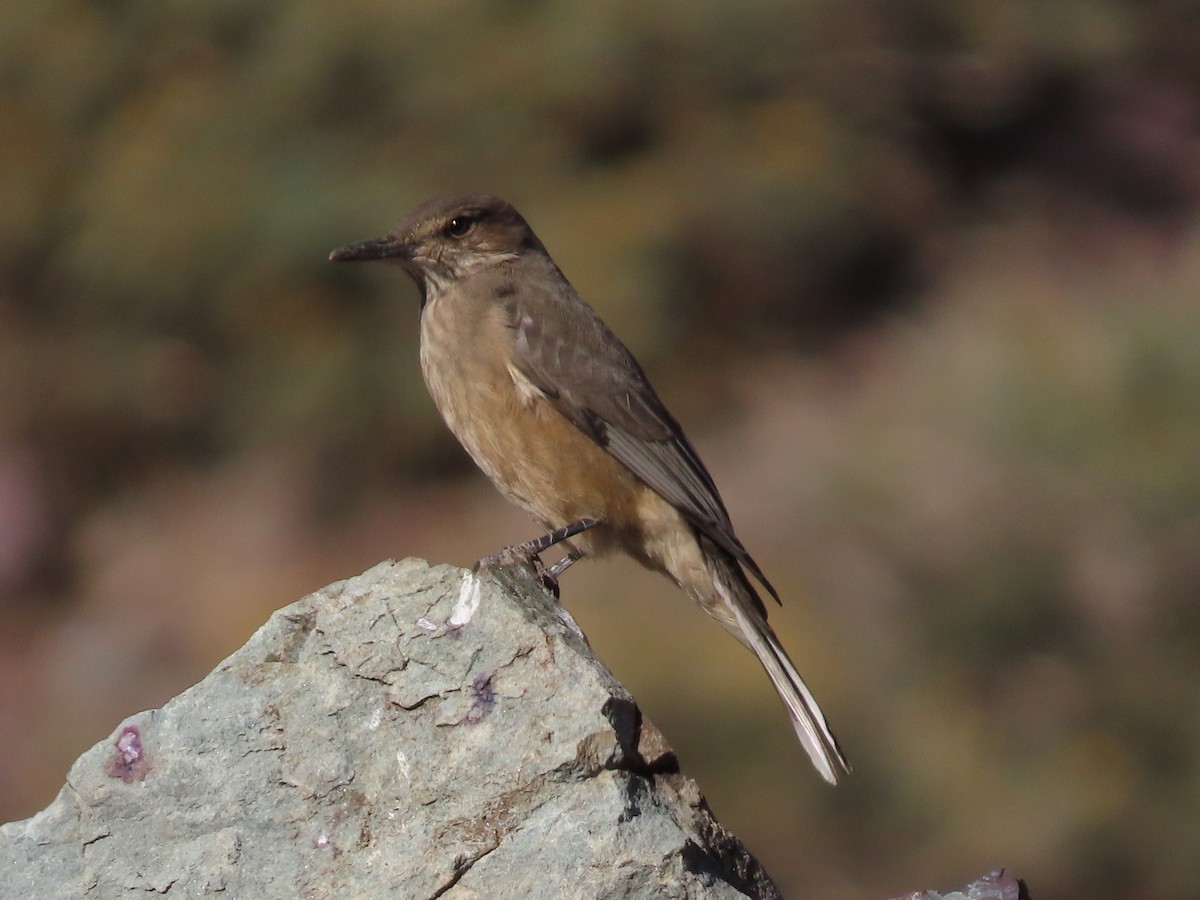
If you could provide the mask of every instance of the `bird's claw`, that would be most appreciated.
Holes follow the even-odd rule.
[[[601,524],[599,518],[583,517],[537,538],[505,548],[496,554],[482,558],[475,564],[474,571],[489,568],[501,568],[519,564],[530,565],[539,580],[556,598],[560,599],[558,576],[583,555],[579,549],[568,545],[569,551],[565,557],[555,564],[547,568],[540,558],[540,552]]]
[[[526,547],[517,546],[505,548],[495,554],[483,557],[473,566],[473,571],[478,572],[482,570],[512,567],[516,565],[528,566],[540,582],[556,599],[560,599],[560,589],[556,574],[551,572],[542,561],[538,554],[530,552]]]

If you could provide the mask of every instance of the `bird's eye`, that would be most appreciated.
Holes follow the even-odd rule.
[[[456,216],[449,221],[444,228],[444,232],[448,237],[455,238],[461,238],[470,232],[474,226],[476,220],[468,216]]]

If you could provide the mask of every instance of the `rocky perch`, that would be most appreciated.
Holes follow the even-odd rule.
[[[195,686],[160,708],[132,716],[75,762],[56,801],[29,820],[0,826],[0,865],[7,897],[124,897],[135,891],[256,898],[391,897],[778,897],[774,884],[745,848],[713,819],[693,781],[679,774],[673,753],[622,687],[595,657],[570,617],[525,569],[478,574],[412,559],[385,563],[277,611],[247,643]]]
[[[577,625],[527,568],[480,573],[410,559],[387,562],[281,609],[243,646],[200,683],[158,709],[134,715],[76,761],[54,803],[30,819],[0,826],[0,894],[6,897],[128,897],[132,892],[249,898],[775,898],[779,891],[745,847],[714,820],[694,782],[680,774],[672,751],[623,688],[594,656]],[[1024,885],[1000,869],[955,893],[920,892],[896,900],[1026,900]]]

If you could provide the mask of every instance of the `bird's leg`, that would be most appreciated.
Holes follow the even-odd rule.
[[[525,556],[529,557],[537,555],[551,547],[600,524],[599,520],[585,517],[534,539],[513,546],[501,551],[501,555]]]
[[[582,552],[573,548],[570,552],[556,563],[549,567],[546,571],[546,576],[557,581],[558,577],[570,567],[575,562],[582,558]]]
[[[478,570],[494,566],[505,566],[519,561],[528,563],[534,567],[540,579],[556,597],[560,596],[556,578],[583,554],[573,548],[568,555],[548,569],[541,562],[539,554],[551,547],[600,524],[600,520],[586,517],[561,527],[539,537],[505,548],[495,555],[484,557],[474,567]]]

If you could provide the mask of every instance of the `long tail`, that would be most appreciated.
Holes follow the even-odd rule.
[[[837,784],[839,777],[852,771],[818,704],[767,622],[761,602],[736,563],[719,552],[706,554],[713,580],[729,613],[740,631],[736,636],[754,652],[766,671],[784,704],[800,741],[818,772],[831,784]]]

